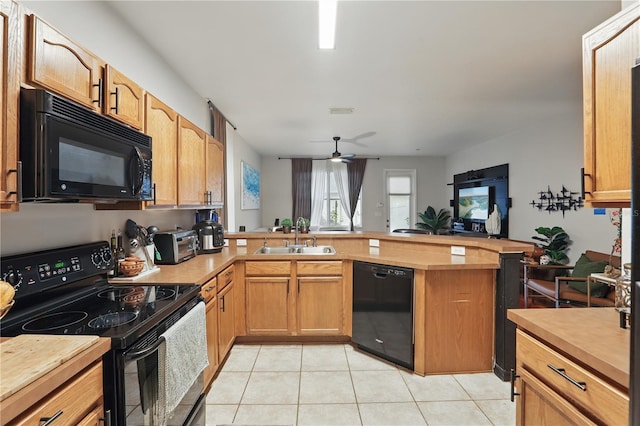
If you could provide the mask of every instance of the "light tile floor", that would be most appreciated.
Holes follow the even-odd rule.
[[[207,396],[207,425],[243,424],[248,425],[515,425],[515,404],[510,401],[509,383],[502,382],[492,373],[444,375],[420,377],[347,345],[235,345]]]

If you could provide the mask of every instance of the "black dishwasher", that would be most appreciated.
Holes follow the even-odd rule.
[[[413,283],[414,273],[413,269],[355,261],[353,265],[353,317],[352,340],[360,349],[381,357],[397,364],[413,370],[414,365],[413,324]]]

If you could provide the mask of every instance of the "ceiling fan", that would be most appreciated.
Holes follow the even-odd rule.
[[[335,142],[335,150],[332,154],[330,158],[326,158],[334,162],[338,162],[349,163],[354,156],[355,158],[355,154],[341,154],[338,150],[338,142],[341,138],[338,136],[334,136],[333,139]]]

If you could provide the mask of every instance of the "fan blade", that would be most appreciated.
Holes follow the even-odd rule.
[[[349,154],[345,154],[341,155],[341,158],[345,159],[349,159],[354,157],[357,155],[356,154],[351,154],[353,153]]]

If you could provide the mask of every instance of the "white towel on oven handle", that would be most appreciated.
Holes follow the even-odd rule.
[[[187,392],[195,382],[200,374],[208,364],[206,336],[206,314],[204,302],[200,302],[160,336],[166,340],[159,351],[159,421],[160,425],[165,425],[169,416],[178,405]]]

